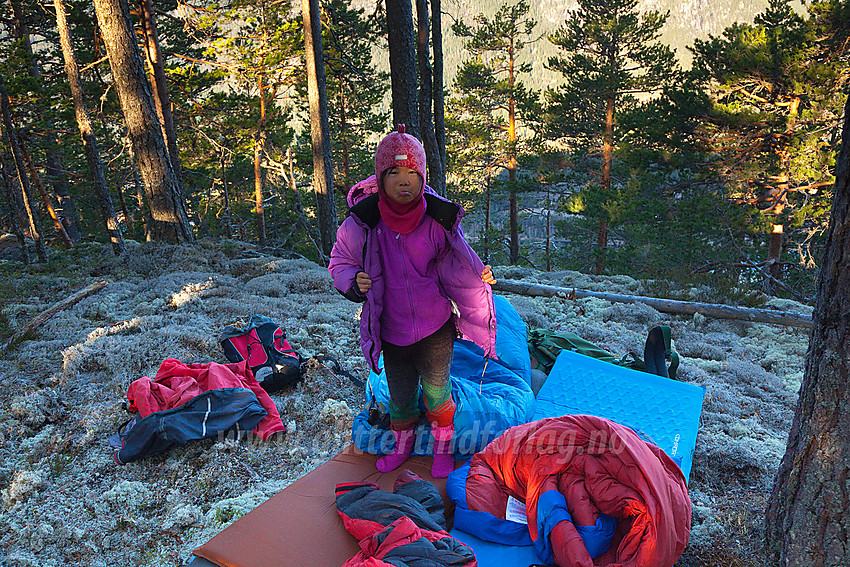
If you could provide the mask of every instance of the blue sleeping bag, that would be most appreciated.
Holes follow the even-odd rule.
[[[510,427],[528,422],[534,413],[535,400],[530,386],[531,370],[528,352],[526,326],[510,303],[504,297],[494,296],[497,324],[496,354],[499,359],[485,361],[483,350],[472,342],[461,339],[455,339],[453,360],[450,372],[452,393],[456,406],[454,419],[455,433],[453,441],[456,459],[465,461]],[[391,453],[394,447],[394,439],[386,419],[379,421],[379,408],[385,411],[388,406],[389,394],[385,372],[377,373],[371,372],[366,387],[367,406],[355,417],[352,429],[352,440],[356,447],[365,452],[381,455]],[[430,426],[424,416],[425,408],[420,389],[420,409],[423,414],[416,428],[414,455],[433,453]]]

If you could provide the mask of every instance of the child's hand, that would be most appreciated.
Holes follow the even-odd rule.
[[[367,291],[371,288],[372,281],[368,274],[362,271],[356,273],[355,282],[357,286],[360,293],[365,295]]]
[[[492,273],[491,266],[489,265],[485,265],[484,269],[481,276],[482,277],[482,281],[488,284],[492,285],[496,283],[496,281]]]

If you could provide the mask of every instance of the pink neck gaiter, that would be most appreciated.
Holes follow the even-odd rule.
[[[379,184],[379,199],[378,206],[381,217],[390,229],[401,234],[407,234],[411,232],[418,226],[422,219],[425,211],[424,188],[424,183],[417,198],[409,204],[399,204],[389,198],[384,189],[382,184]]]

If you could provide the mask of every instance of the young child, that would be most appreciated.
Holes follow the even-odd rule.
[[[414,427],[419,417],[418,396],[420,380],[434,443],[433,477],[445,478],[454,468],[452,444],[455,404],[451,396],[450,371],[454,340],[458,333],[480,345],[487,357],[495,358],[496,321],[490,285],[495,283],[490,267],[484,265],[465,239],[459,223],[465,211],[458,205],[439,197],[426,184],[426,157],[423,145],[400,125],[397,131],[386,136],[377,147],[375,162],[377,192],[371,194],[358,184],[361,199],[351,206],[349,217],[341,224],[328,266],[336,288],[350,300],[364,303],[360,321],[361,345],[366,358],[377,373],[381,350],[391,399],[389,409],[396,449],[378,460],[377,469],[384,473],[395,469],[408,459],[414,446]]]

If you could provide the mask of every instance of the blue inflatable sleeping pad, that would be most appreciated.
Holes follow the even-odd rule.
[[[687,481],[690,473],[696,442],[705,389],[698,386],[618,366],[564,349],[559,355],[545,383],[538,393],[533,420],[564,415],[584,414],[603,417],[631,428],[645,440],[664,450],[681,468]]]

